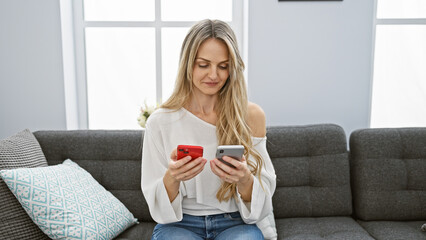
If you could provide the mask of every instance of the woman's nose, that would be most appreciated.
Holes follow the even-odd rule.
[[[209,77],[210,79],[214,80],[216,79],[218,75],[217,74],[217,69],[216,67],[212,67],[210,70]]]

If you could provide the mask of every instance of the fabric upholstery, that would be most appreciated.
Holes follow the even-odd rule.
[[[122,202],[123,202],[139,221],[153,222],[147,205],[141,190],[141,156],[143,131],[129,130],[76,130],[74,131],[40,131],[34,133],[39,142],[49,164],[50,165],[58,164],[69,158],[86,170],[103,186]]]
[[[135,225],[128,229],[117,237],[116,240],[136,239],[151,239],[151,236],[154,228],[156,224],[155,222],[140,222],[139,224]]]
[[[295,218],[277,219],[276,222],[279,239],[284,240],[340,240],[344,239],[359,240],[374,240],[356,221],[349,217],[321,217],[319,218]]]
[[[117,236],[126,229],[137,221],[122,203],[109,192],[104,189],[90,174],[68,158],[63,164],[53,166],[33,168],[25,168],[1,170],[0,175],[31,218],[43,231],[47,235],[53,239],[69,238],[86,239],[111,239]]]
[[[0,177],[0,238],[5,239],[49,239],[32,221],[13,194]],[[47,162],[38,142],[31,131],[27,129],[0,141],[0,170],[8,169],[23,168],[42,167],[47,166]]]
[[[362,220],[426,220],[426,128],[401,128],[399,129],[368,129],[358,130],[352,133],[350,137],[352,186],[354,201],[354,207],[356,215]]]
[[[421,232],[420,228],[425,221],[410,221],[406,222],[398,221],[369,221],[371,222],[363,221],[359,221],[357,222],[371,234],[375,239],[380,240],[403,240],[407,239],[414,240],[426,240],[426,232]]]
[[[348,155],[345,134],[339,126],[327,124],[291,127],[269,127],[267,134],[267,147],[277,173],[277,190],[273,198],[277,229],[279,239],[372,239],[365,230],[372,231],[379,240],[377,232],[386,233],[387,222],[379,222],[374,229],[366,227],[364,229],[350,217],[352,212],[352,197],[350,192]],[[108,190],[124,203],[141,223],[130,228],[117,237],[117,239],[149,239],[155,224],[151,218],[140,188],[141,152],[143,131],[84,130],[76,131],[40,131],[34,133],[40,144],[50,165],[60,163],[67,158],[71,158],[87,171]],[[367,140],[356,141],[369,151],[372,146],[376,152],[374,158],[381,159],[382,154],[386,156],[403,147],[411,154],[410,160],[421,161],[420,151],[412,151],[426,145],[425,141],[426,137],[422,135],[410,137],[410,145],[403,141],[395,142],[387,136]],[[410,186],[421,186],[425,171],[421,163],[408,161],[406,166],[412,169],[408,181]],[[418,234],[421,224],[426,222],[424,217],[421,222],[405,222],[405,224],[415,224],[418,228],[404,228],[396,227],[393,231],[400,230],[410,236]],[[375,181],[366,181],[367,175],[358,174],[351,179],[353,185],[359,177],[363,187],[377,186]],[[393,143],[392,147],[385,149],[378,147],[376,141],[389,143]],[[398,168],[388,168],[386,174],[398,177]],[[401,211],[391,204],[381,211]],[[386,180],[398,185],[401,180],[395,181],[390,177]],[[365,153],[357,151],[354,155],[364,157]],[[425,209],[419,207],[418,214]],[[356,196],[360,192],[354,192],[354,201]],[[404,204],[405,198],[401,198],[401,204]],[[379,185],[385,184],[383,179]],[[402,233],[394,233],[396,237]],[[374,202],[370,197],[370,204]],[[374,210],[376,215],[379,210]],[[369,206],[368,211],[373,208]],[[364,172],[369,170],[364,168]]]
[[[267,131],[267,136],[268,140],[267,147],[271,158],[274,165],[277,177],[277,188],[273,197],[274,209],[275,218],[334,216],[349,216],[352,212],[352,204],[350,187],[349,166],[346,138],[345,134],[342,128],[336,125],[328,124],[323,125],[318,125],[287,127],[269,127]]]

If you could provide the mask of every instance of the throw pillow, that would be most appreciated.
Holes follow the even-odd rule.
[[[68,159],[61,164],[47,167],[33,168],[25,168],[10,170],[4,170],[0,171],[0,177],[2,178],[32,219],[42,230],[46,234],[53,239],[71,238],[84,239],[112,239],[129,227],[137,222],[133,215],[122,203],[103,187],[85,170],[72,161]]]
[[[49,239],[34,223],[22,207],[19,202],[8,188],[2,179],[0,177],[0,231],[2,239],[33,239],[37,240],[44,239]],[[48,166],[46,159],[38,142],[30,130],[26,129],[12,136],[2,140],[0,140],[0,170],[7,169],[38,167]]]

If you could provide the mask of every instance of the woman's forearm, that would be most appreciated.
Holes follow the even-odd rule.
[[[250,178],[245,182],[241,182],[237,184],[239,194],[240,194],[243,201],[247,202],[251,202],[251,198],[252,194],[254,177],[251,173],[250,175]]]
[[[163,178],[163,182],[165,186],[170,202],[174,202],[173,201],[177,196],[179,192],[179,190],[180,182],[175,180],[174,177],[173,179],[167,170],[166,173]]]

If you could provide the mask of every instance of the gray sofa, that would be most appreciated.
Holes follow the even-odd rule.
[[[426,239],[426,233],[420,230],[421,225],[426,222],[426,129],[367,129],[355,131],[350,137],[350,153],[348,150],[346,136],[342,128],[332,124],[322,124],[305,126],[269,127],[267,133],[268,140],[267,147],[277,173],[277,188],[273,199],[278,235],[279,239]],[[123,202],[140,222],[122,233],[117,239],[150,239],[154,224],[140,188],[141,170],[141,155],[143,131],[109,130],[77,130],[75,131],[38,131],[34,133],[50,165],[58,164],[69,158],[91,173],[94,178]]]

